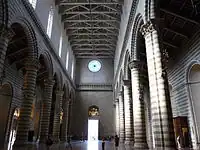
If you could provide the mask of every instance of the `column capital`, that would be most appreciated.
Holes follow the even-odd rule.
[[[40,65],[40,64],[38,59],[34,58],[30,59],[30,58],[26,60],[25,65],[25,69],[26,69],[30,70],[28,69],[35,70],[33,69],[38,70]]]
[[[131,86],[131,81],[129,80],[123,80],[123,85],[125,86],[129,86],[127,87]]]
[[[6,38],[10,41],[13,37],[15,35],[14,31],[10,28],[5,29],[4,27],[1,31],[0,29],[0,38]]]
[[[140,33],[141,32],[143,36],[145,36],[151,33],[156,30],[155,22],[154,24],[152,21],[148,21],[147,23],[142,25],[140,29]]]
[[[129,62],[129,67],[130,69],[137,68],[135,69],[140,69],[144,68],[145,64],[145,63],[139,60],[133,60]]]
[[[60,90],[56,90],[56,95],[63,96],[64,92],[65,91]]]
[[[117,97],[115,100],[115,103],[118,103],[119,101],[119,99]]]
[[[123,95],[123,92],[121,90],[119,93],[118,91],[118,95],[119,97]]]

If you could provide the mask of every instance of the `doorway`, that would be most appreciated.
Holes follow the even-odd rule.
[[[99,120],[95,120],[89,119],[88,122],[88,141],[98,141],[98,134],[99,124]]]

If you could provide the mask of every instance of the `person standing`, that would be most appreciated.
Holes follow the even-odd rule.
[[[115,144],[116,150],[118,148],[119,144],[119,139],[118,135],[115,135]]]
[[[105,150],[105,141],[103,137],[102,142],[102,150]]]

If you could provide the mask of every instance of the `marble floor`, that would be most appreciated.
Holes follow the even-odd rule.
[[[50,147],[49,148],[44,144],[32,144],[30,143],[29,145],[19,148],[14,148],[11,150],[102,150],[101,141],[95,142],[90,142],[84,141],[86,142],[78,141],[76,142],[72,142],[72,147],[71,149],[68,145],[67,147],[67,143],[64,143],[54,144]],[[133,147],[122,145],[121,145],[117,148],[115,148],[114,143],[115,142],[110,142],[106,141],[105,145],[105,149],[103,150],[133,150]],[[190,150],[188,149],[179,149],[182,150]]]
[[[45,146],[47,145],[41,144],[29,144],[28,146],[20,148],[14,148],[11,150],[71,150],[69,146],[68,147],[67,143],[61,143],[59,144],[54,144],[49,148]],[[97,142],[90,142],[84,141],[86,142],[79,141],[77,142],[72,142],[72,150],[102,150],[102,148],[101,141]],[[134,149],[132,147],[128,147],[123,145],[121,145],[117,148],[115,148],[114,143],[115,142],[110,142],[106,141],[105,144],[105,150],[130,150]]]

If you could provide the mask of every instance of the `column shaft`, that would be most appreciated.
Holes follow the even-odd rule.
[[[54,116],[53,129],[53,133],[54,141],[57,142],[59,141],[60,129],[60,113],[62,108],[62,104],[63,96],[64,92],[62,91],[56,91],[56,98],[55,111]]]
[[[140,74],[139,70],[142,64],[141,65],[139,61],[132,61],[130,64],[131,70],[132,88],[133,105],[134,125],[134,148],[139,149],[146,149],[148,148],[146,136],[146,131],[145,118],[144,101],[144,93],[140,91],[142,90],[140,88],[141,83],[140,78]]]
[[[124,110],[124,103],[123,94],[121,91],[119,94],[119,109],[120,123],[120,137],[119,135],[120,139],[120,142],[124,142],[125,138],[125,125]]]
[[[61,141],[64,141],[64,143],[67,139],[67,133],[68,121],[69,113],[68,115],[69,107],[69,100],[65,100],[65,103],[63,105],[63,121],[62,126],[61,137]]]
[[[124,80],[124,104],[125,120],[125,143],[127,144],[131,144],[131,146],[134,142],[134,138],[133,121],[133,110],[131,92],[131,85],[130,81]]]
[[[28,133],[30,126],[31,115],[33,102],[34,100],[35,93],[36,81],[38,67],[39,65],[38,60],[32,59],[34,60],[28,60],[28,61],[25,65],[26,72],[24,78],[23,94],[24,96],[23,101],[21,105],[20,111],[20,115],[18,125],[17,135],[15,143],[15,145],[22,145],[27,144],[28,140]]]
[[[115,105],[116,106],[115,109],[116,109],[115,114],[116,112],[115,116],[116,118],[115,117],[116,125],[116,133],[119,137],[120,126],[120,122],[118,121],[120,121],[119,112],[119,101],[117,98]]]
[[[53,88],[55,81],[51,79],[48,79],[44,81],[44,93],[43,106],[42,113],[41,124],[40,141],[41,143],[45,143],[48,137],[49,127],[50,116],[51,108],[52,96]]]
[[[146,52],[147,56],[148,71],[151,101],[152,117],[153,132],[155,141],[155,147],[161,149],[170,149],[170,150],[175,148],[176,147],[173,128],[172,112],[171,107],[170,97],[167,95],[168,93],[167,83],[165,83],[165,78],[163,78],[163,68],[161,60],[161,56],[160,47],[158,39],[158,34],[156,30],[154,25],[150,22],[146,23],[148,24],[143,25],[142,30],[143,34],[145,37]]]

